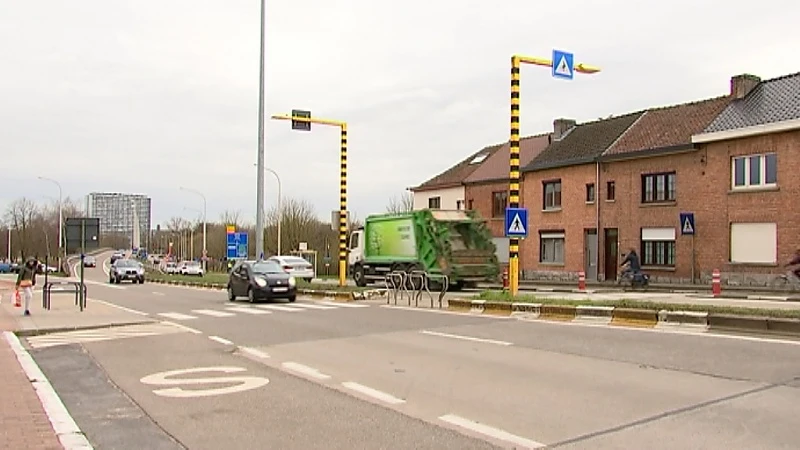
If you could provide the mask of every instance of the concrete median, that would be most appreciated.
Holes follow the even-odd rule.
[[[498,315],[507,316],[511,314],[512,310],[512,304],[507,302],[486,302],[483,306],[483,313],[486,314]]]
[[[655,327],[658,321],[658,314],[657,310],[629,308],[614,308],[610,325],[636,327],[651,328]]]
[[[708,330],[708,312],[680,311],[674,311],[662,310],[658,312],[658,322],[656,326],[658,328],[689,328],[699,330]]]
[[[599,306],[581,305],[576,308],[575,321],[592,323],[607,324],[611,322],[613,314],[614,307],[608,306]]]
[[[448,302],[448,309],[458,311],[468,311],[471,309],[473,300],[463,299],[449,299]]]
[[[765,317],[744,316],[727,314],[710,314],[708,317],[709,329],[713,331],[728,331],[754,333],[764,333],[768,332],[768,319]]]
[[[536,303],[512,303],[511,308],[511,315],[529,319],[537,319],[540,317],[542,304]]]
[[[540,318],[547,320],[570,321],[575,319],[577,313],[577,309],[575,306],[561,305],[549,305],[545,304],[541,306]]]

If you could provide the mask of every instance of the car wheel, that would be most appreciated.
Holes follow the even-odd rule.
[[[139,284],[145,284],[145,278],[141,278],[139,282],[141,283]]]
[[[254,292],[252,288],[249,288],[248,291],[247,295],[248,297],[248,301],[251,303],[255,303],[255,296]]]
[[[122,282],[121,278],[117,277],[116,280],[116,284],[121,284],[121,280]]]
[[[231,301],[235,301],[236,299],[236,297],[231,286],[228,286],[227,289],[228,300]]]
[[[291,302],[295,302],[296,300],[296,296],[290,296],[292,297],[288,297],[288,301]]]
[[[114,279],[110,277],[109,279],[109,283],[112,284],[114,284],[115,279],[114,281]]]

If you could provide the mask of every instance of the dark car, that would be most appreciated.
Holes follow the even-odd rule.
[[[246,296],[251,303],[261,299],[271,300],[272,299],[285,298],[292,302],[296,300],[296,283],[295,278],[284,272],[281,266],[273,261],[240,261],[235,264],[230,272],[227,287],[229,301],[235,301],[237,297]]]
[[[111,267],[109,273],[109,283],[121,283],[124,279],[135,283],[144,284],[145,280],[145,273],[143,265],[135,260],[125,259],[118,259]]]

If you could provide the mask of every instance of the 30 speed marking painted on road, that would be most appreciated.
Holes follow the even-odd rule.
[[[234,376],[210,378],[191,378],[169,379],[179,375],[207,372],[238,373],[245,372],[246,368],[220,366],[222,367],[205,367],[184,369],[161,372],[149,375],[140,379],[141,383],[150,385],[163,386],[214,384],[226,384],[237,383],[231,386],[217,388],[190,390],[186,390],[180,387],[153,390],[154,394],[165,397],[182,398],[204,397],[242,392],[262,387],[269,383],[268,378],[249,376]]]

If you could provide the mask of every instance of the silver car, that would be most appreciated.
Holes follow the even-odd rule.
[[[316,275],[315,273],[314,266],[306,260],[297,256],[274,256],[267,259],[269,260],[277,262],[286,273],[296,278],[302,279],[310,283]]]

